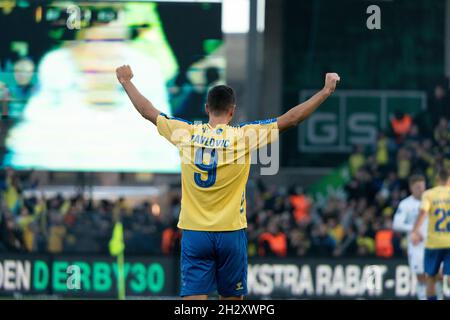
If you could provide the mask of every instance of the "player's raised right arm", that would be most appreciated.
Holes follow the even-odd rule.
[[[307,101],[294,107],[279,117],[277,118],[277,122],[279,131],[283,131],[296,126],[312,114],[335,90],[337,84],[340,80],[340,76],[336,73],[326,73],[325,85],[323,89],[317,93]]]
[[[160,111],[155,108],[152,103],[141,94],[131,81],[133,74],[131,69],[129,65],[124,65],[116,69],[116,75],[118,80],[121,84],[125,90],[131,101],[136,109],[143,117],[151,122],[156,125],[157,118],[160,113]]]

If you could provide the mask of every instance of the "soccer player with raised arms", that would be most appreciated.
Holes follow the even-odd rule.
[[[424,267],[427,278],[427,300],[437,300],[435,285],[439,278],[438,272],[443,264],[443,275],[450,275],[450,171],[442,167],[438,173],[438,177],[439,185],[424,192],[422,198],[421,209],[413,230],[411,237],[414,244],[420,243],[423,239],[420,228],[428,216],[428,227],[425,245],[425,250]]]
[[[137,111],[146,119],[156,125],[159,133],[179,149],[181,158],[182,198],[178,226],[182,231],[181,256],[181,296],[185,299],[207,299],[209,294],[217,290],[221,299],[242,299],[247,293],[247,242],[245,230],[247,226],[246,215],[245,189],[250,169],[250,153],[276,140],[278,133],[297,125],[313,113],[335,90],[340,78],[336,73],[328,73],[325,78],[325,87],[305,102],[291,109],[277,118],[241,124],[235,127],[229,125],[236,109],[236,98],[232,88],[225,85],[219,85],[209,89],[205,110],[209,117],[208,123],[194,123],[165,115],[138,91],[131,81],[133,74],[129,65],[117,68],[116,75]]]

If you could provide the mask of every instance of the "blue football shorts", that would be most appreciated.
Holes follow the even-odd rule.
[[[443,275],[450,275],[450,248],[440,249],[430,249],[426,248],[425,251],[424,266],[425,264],[425,273],[430,276],[436,276],[439,270],[442,264],[443,266]]]
[[[208,294],[217,291],[220,296],[227,297],[247,295],[247,269],[248,265],[247,254],[247,239],[245,229],[235,231],[215,232],[183,230],[181,244],[181,296],[199,295]]]

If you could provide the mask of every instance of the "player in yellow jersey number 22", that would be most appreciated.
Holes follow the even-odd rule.
[[[227,85],[219,85],[209,89],[205,109],[209,119],[208,123],[192,123],[186,120],[168,116],[160,112],[132,83],[133,74],[130,66],[124,65],[116,69],[117,77],[137,111],[146,119],[156,125],[159,133],[180,150],[180,156],[191,151],[192,157],[182,158],[181,165],[182,193],[181,209],[178,226],[182,230],[181,253],[181,296],[185,299],[207,299],[208,295],[217,290],[221,299],[242,299],[247,293],[247,268],[246,209],[245,190],[250,168],[249,153],[273,142],[280,132],[296,126],[312,114],[335,90],[340,78],[335,72],[326,74],[324,87],[308,100],[294,107],[278,117],[231,126],[229,125],[236,110],[236,100],[234,90]],[[253,143],[247,141],[252,131],[258,139]]]
[[[420,212],[411,235],[412,242],[416,244],[423,240],[420,231],[421,226],[428,216],[428,226],[427,235],[425,243],[425,248],[424,267],[427,281],[427,300],[437,300],[435,286],[440,277],[438,274],[442,264],[443,275],[450,276],[450,171],[445,168],[439,168],[437,176],[439,185],[424,192],[422,196],[421,207]],[[450,285],[450,278],[448,278],[449,283]]]

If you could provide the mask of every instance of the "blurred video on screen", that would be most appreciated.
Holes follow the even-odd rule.
[[[0,1],[0,95],[3,118],[7,118],[10,124],[3,134],[5,150],[1,156],[2,166],[23,169],[67,171],[105,171],[179,173],[178,152],[158,135],[155,128],[135,111],[115,76],[115,68],[128,63],[134,69],[134,83],[162,113],[192,120],[204,120],[203,108],[207,90],[210,85],[224,81],[225,67],[221,26],[221,3],[197,3],[78,1]]]

